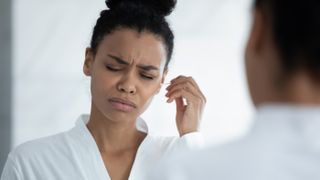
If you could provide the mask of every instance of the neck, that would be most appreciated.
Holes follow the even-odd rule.
[[[95,140],[101,152],[119,152],[128,150],[137,149],[142,141],[147,134],[140,132],[136,129],[135,121],[136,123],[136,118],[126,121],[120,121],[109,119],[102,114],[94,105],[92,105],[90,119],[87,125],[88,128]]]
[[[274,97],[276,97],[273,101],[277,103],[284,103],[311,106],[315,106],[320,105],[320,87],[319,83],[315,82],[309,75],[303,72],[299,72],[294,75],[286,80],[286,82],[279,90]]]

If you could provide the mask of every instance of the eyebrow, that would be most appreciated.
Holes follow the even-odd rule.
[[[130,64],[126,61],[118,57],[108,54],[108,56],[114,60],[118,63],[122,65],[128,65]],[[155,70],[159,70],[159,68],[152,65],[138,65],[138,67],[146,71]]]
[[[118,63],[124,65],[128,65],[130,64],[126,61],[118,57],[108,54],[108,56],[114,60]]]

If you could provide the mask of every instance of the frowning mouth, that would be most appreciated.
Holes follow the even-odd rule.
[[[128,100],[126,100],[119,98],[113,98],[109,99],[109,101],[113,108],[120,111],[126,112],[130,112],[134,110],[136,108],[137,108],[136,104],[135,104],[132,102]]]

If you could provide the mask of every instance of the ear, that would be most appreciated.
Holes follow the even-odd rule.
[[[91,48],[86,48],[85,57],[85,59],[83,67],[83,71],[86,76],[91,76],[92,69],[94,58],[94,56]]]
[[[267,26],[266,19],[264,18],[262,10],[258,8],[256,8],[253,13],[253,19],[251,28],[251,32],[250,32],[247,44],[247,52],[258,53],[260,52],[263,47],[264,44],[266,39],[266,30]]]
[[[169,70],[165,69],[162,76],[161,81],[161,82],[158,88],[157,93],[159,93],[161,89],[163,84],[165,81],[165,79],[168,73],[168,71]]]

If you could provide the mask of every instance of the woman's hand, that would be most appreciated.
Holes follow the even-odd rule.
[[[168,92],[167,92],[166,96],[168,97],[167,103],[172,103],[175,99],[177,112],[176,115],[176,122],[177,126],[180,136],[192,132],[198,131],[199,129],[201,118],[204,108],[206,102],[206,98],[202,93],[197,84],[192,77],[179,76],[172,80],[170,85],[166,88]],[[184,101],[185,98],[185,103]]]

